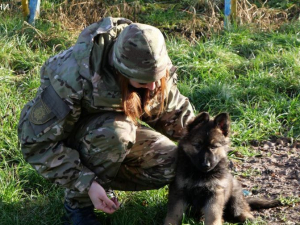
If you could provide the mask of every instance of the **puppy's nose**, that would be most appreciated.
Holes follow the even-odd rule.
[[[207,162],[203,162],[201,165],[203,168],[208,169],[210,167],[210,163],[208,160]]]

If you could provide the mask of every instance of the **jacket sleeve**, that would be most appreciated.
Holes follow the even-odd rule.
[[[167,136],[174,141],[178,140],[183,136],[185,129],[186,124],[194,117],[194,109],[190,102],[188,98],[182,95],[179,91],[177,87],[177,75],[175,72],[168,81],[168,93],[165,110],[162,114],[157,117],[153,116],[152,118],[145,118],[144,121],[148,123],[151,127]]]
[[[67,66],[59,66],[61,73],[53,77],[46,74],[52,73],[51,68],[58,68],[57,64],[53,62],[50,66],[48,64],[55,60],[59,62],[60,55],[55,59],[51,58],[42,68],[41,73],[41,85],[35,99],[26,104],[21,113],[18,129],[18,135],[23,155],[26,161],[41,175],[47,179],[66,188],[82,192],[88,190],[96,175],[81,163],[78,151],[69,147],[66,141],[73,129],[81,114],[82,84],[82,80],[75,67],[70,66],[72,58],[68,59]],[[68,74],[72,76],[64,76],[60,74]]]

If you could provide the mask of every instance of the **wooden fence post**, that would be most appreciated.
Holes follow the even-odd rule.
[[[24,17],[26,17],[28,22],[33,25],[34,25],[35,21],[35,19],[37,19],[40,13],[40,0],[22,0],[22,8]]]
[[[237,0],[225,0],[224,15],[225,16],[224,21],[224,26],[225,28],[229,28],[230,24],[230,22],[234,22],[232,23],[236,24],[237,14]]]
[[[234,23],[236,24],[237,18],[237,0],[231,0],[231,12],[232,16],[231,16]]]
[[[27,18],[30,12],[29,13],[28,0],[22,0],[22,9],[24,18]]]

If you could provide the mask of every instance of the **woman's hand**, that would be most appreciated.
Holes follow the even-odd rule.
[[[111,214],[113,213],[119,208],[120,204],[117,200],[116,198],[109,199],[106,194],[106,192],[100,184],[99,184],[95,181],[93,181],[88,193],[90,198],[93,203],[94,207],[98,210]]]

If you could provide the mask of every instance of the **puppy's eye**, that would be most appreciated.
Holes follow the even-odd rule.
[[[211,146],[210,147],[211,150],[215,150],[223,145],[220,144],[218,143],[216,144],[215,144]]]
[[[202,147],[202,143],[194,143],[193,146],[198,149],[201,149]]]
[[[210,150],[214,151],[219,147],[213,146],[212,146],[211,145]]]

